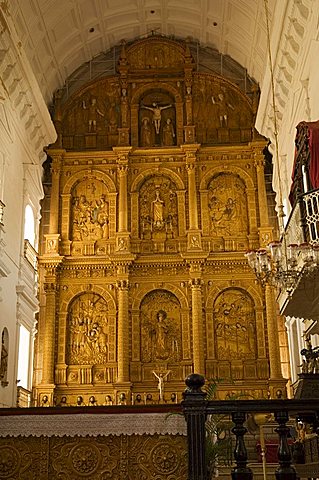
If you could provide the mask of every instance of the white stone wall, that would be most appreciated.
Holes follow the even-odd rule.
[[[0,384],[0,407],[16,405],[18,345],[19,340],[18,335],[20,323],[24,325],[33,335],[35,326],[35,314],[38,308],[38,302],[36,294],[36,272],[29,259],[25,258],[24,249],[24,213],[27,202],[34,208],[37,230],[40,215],[39,202],[43,195],[41,182],[42,170],[42,163],[45,158],[43,151],[44,146],[55,141],[55,131],[31,69],[26,59],[19,39],[2,18],[0,41],[0,75],[2,80],[0,87],[0,200],[5,204],[3,222],[0,229],[0,334],[5,326],[9,334],[9,356],[7,376],[8,385]],[[32,349],[32,340],[29,345]]]

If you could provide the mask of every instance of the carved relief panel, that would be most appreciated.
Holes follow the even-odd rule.
[[[163,290],[157,290],[148,294],[143,300],[141,306],[141,356],[142,362],[159,362],[163,361],[173,363],[179,361],[181,357],[181,335],[180,304],[177,298],[170,292]]]
[[[74,241],[94,241],[103,239],[106,240],[109,238],[109,204],[107,187],[100,181],[93,178],[86,179],[76,185],[72,192],[71,219],[71,239]]]
[[[67,364],[72,365],[84,364],[87,365],[104,365],[108,362],[109,340],[108,312],[107,303],[100,295],[92,293],[85,293],[75,298],[69,306],[67,320]]]
[[[253,300],[247,293],[241,290],[233,288],[223,291],[216,299],[214,303],[213,314],[216,344],[217,359],[221,360],[233,360],[256,359],[256,325]]]
[[[140,137],[139,144],[144,147],[159,146],[172,146],[176,144],[176,116],[174,104],[174,100],[170,94],[160,91],[154,91],[143,96],[139,106],[139,127]]]
[[[212,179],[208,186],[208,206],[210,222],[210,234],[214,236],[229,237],[248,235],[248,225],[247,198],[243,181],[238,176],[227,174],[220,174]]]
[[[64,112],[62,124],[63,134],[63,144],[64,148],[94,148],[98,147],[102,148],[117,144],[118,138],[118,133],[117,129],[120,125],[121,119],[121,102],[119,80],[115,76],[98,82],[94,85],[77,94],[66,108]]]
[[[140,224],[139,226],[141,238],[146,239],[164,240],[170,238],[176,238],[178,230],[178,218],[176,186],[168,177],[162,176],[154,176],[145,181],[140,190],[139,195],[139,200]]]
[[[210,75],[204,74],[198,74],[194,76],[193,91],[193,116],[197,134],[197,141],[201,143],[222,143],[232,141],[246,141],[249,139],[243,137],[242,133],[238,132],[238,137],[230,138],[228,130],[231,129],[251,129],[253,120],[252,111],[247,99],[237,90],[230,84]],[[224,128],[224,132],[219,131]]]

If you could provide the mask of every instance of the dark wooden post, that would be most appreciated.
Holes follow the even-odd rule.
[[[245,412],[232,412],[232,419],[235,425],[232,430],[236,437],[236,443],[234,451],[234,456],[236,463],[236,465],[232,471],[231,474],[233,480],[253,480],[253,475],[252,471],[247,465],[247,452],[244,440],[244,435],[247,431],[243,424],[244,424],[246,417]]]
[[[205,431],[206,409],[205,393],[201,389],[205,382],[204,377],[198,374],[190,374],[185,381],[187,388],[184,393],[184,398],[182,405],[187,424],[188,448],[188,480],[207,480],[207,470],[205,454]]]
[[[278,458],[279,466],[276,470],[275,475],[277,480],[296,480],[297,477],[295,468],[291,465],[292,457],[290,449],[287,438],[288,438],[289,429],[286,424],[289,419],[287,411],[275,412],[275,419],[279,425],[275,430],[279,435]]]

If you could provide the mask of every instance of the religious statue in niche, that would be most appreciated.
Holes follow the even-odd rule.
[[[139,119],[140,145],[145,147],[154,146],[171,146],[176,144],[175,123],[175,111],[172,100],[168,94],[160,93],[156,92],[145,96],[141,102],[140,106]]]
[[[246,200],[245,185],[241,179],[234,175],[224,174],[220,174],[211,181],[208,188],[208,206],[210,218],[210,226],[211,234],[224,237],[231,236],[240,236],[247,235],[248,231],[247,198]]]
[[[178,219],[177,212],[177,204],[176,187],[174,183],[166,177],[157,177],[150,177],[143,185],[140,190],[139,201],[140,223],[140,229],[143,239],[160,239],[164,240],[170,238],[175,238],[177,234]]]
[[[241,290],[233,288],[223,291],[217,298],[214,304],[213,315],[218,360],[227,360],[231,358],[235,360],[248,359],[252,359],[256,358],[256,325],[253,300],[247,293]]]
[[[109,238],[109,203],[107,199],[107,191],[105,185],[101,182],[94,179],[87,179],[76,186],[72,193],[72,237],[73,241],[80,241],[105,240]]]
[[[108,344],[108,313],[106,301],[100,296],[96,294],[91,293],[89,294],[84,294],[76,298],[69,307],[67,322],[68,337],[67,354],[69,364],[104,364],[107,362]]]
[[[142,332],[141,345],[142,361],[147,362],[157,362],[164,361],[177,362],[180,358],[180,305],[176,297],[169,292],[162,290],[157,290],[147,295],[144,299],[141,306],[141,324]]]

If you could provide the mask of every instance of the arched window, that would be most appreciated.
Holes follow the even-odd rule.
[[[8,332],[6,328],[5,327],[2,331],[1,338],[1,348],[0,369],[0,377],[1,385],[3,386],[7,386],[8,384],[7,379],[8,361],[9,339]]]
[[[32,246],[35,247],[35,224],[34,213],[32,208],[28,203],[25,208],[24,230],[24,239],[29,241]]]

